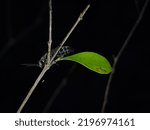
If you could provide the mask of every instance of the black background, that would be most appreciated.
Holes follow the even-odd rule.
[[[36,63],[47,50],[47,46],[49,26],[48,0],[25,0],[6,0],[0,3],[1,10],[0,31],[0,112],[16,112],[41,70],[40,68],[23,66],[20,64]],[[71,35],[65,44],[74,48],[75,52],[88,51],[93,51],[103,55],[113,64],[113,55],[117,54],[124,42],[132,27],[135,23],[142,8],[145,0],[112,0],[62,0],[53,0],[53,48],[59,45],[79,15],[89,2],[91,6],[84,18]],[[46,74],[34,92],[22,112],[100,112],[102,106],[104,94],[109,75],[101,75],[91,71],[76,63],[63,61],[52,67]],[[149,45],[150,41],[149,10],[150,5],[149,4],[141,22],[136,30],[118,63],[111,85],[106,112],[150,112],[149,76],[150,72],[149,56],[150,50]],[[51,107],[46,107],[55,91],[61,85],[63,80],[67,80],[65,85],[58,94]]]

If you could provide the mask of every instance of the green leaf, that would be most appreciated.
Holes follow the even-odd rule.
[[[112,70],[111,66],[107,59],[105,57],[94,52],[83,52],[79,53],[69,56],[64,57],[58,60],[67,60],[76,62],[86,67],[91,70],[100,74],[107,74],[111,72]]]

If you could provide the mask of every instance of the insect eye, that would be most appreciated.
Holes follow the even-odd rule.
[[[41,68],[43,68],[46,62],[47,54],[48,53],[44,54],[41,58],[38,63],[38,66]]]
[[[43,64],[44,65],[42,62],[38,62],[38,66],[41,68],[43,68]]]

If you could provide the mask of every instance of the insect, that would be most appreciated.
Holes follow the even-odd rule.
[[[55,59],[60,58],[58,57],[63,57],[69,54],[74,51],[70,46],[63,46],[59,51],[56,56]],[[23,64],[21,65],[32,66],[36,66],[42,68],[43,68],[46,63],[47,59],[47,53],[45,53],[40,59],[37,64]],[[51,54],[50,58],[52,58],[52,57],[55,53],[59,47],[57,47],[51,50]]]
[[[71,47],[67,46],[63,46],[59,51],[56,56],[55,59],[60,58],[58,57],[63,57],[71,53],[72,51],[73,53],[73,49]],[[38,63],[38,66],[41,68],[43,68],[47,60],[47,53],[45,53],[41,58]],[[55,48],[51,50],[51,54],[50,58],[54,55],[58,48],[57,46],[56,48]]]

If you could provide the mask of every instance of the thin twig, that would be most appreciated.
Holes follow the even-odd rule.
[[[50,58],[51,52],[52,38],[52,0],[50,0],[49,3],[49,35],[48,48],[47,62],[48,65],[50,65]]]
[[[58,49],[55,53],[51,59],[50,58],[51,45],[52,41],[52,1],[50,0],[49,3],[49,11],[50,9],[49,13],[50,17],[49,15],[50,18],[49,21],[50,19],[49,23],[50,21],[49,27],[49,31],[50,35],[49,33],[48,49],[47,63],[45,65],[42,71],[36,80],[34,84],[29,91],[27,95],[23,101],[17,112],[18,113],[20,113],[23,109],[25,105],[29,99],[36,87],[46,72],[49,70],[53,63],[54,59],[56,56],[58,52],[64,44],[70,35],[76,27],[78,24],[83,18],[83,17],[87,11],[90,6],[91,5],[87,5],[87,6],[80,15],[75,23],[66,36],[60,45]]]
[[[78,24],[83,18],[83,17],[87,11],[89,9],[90,5],[87,5],[85,9],[83,11],[79,16],[77,20],[67,34],[63,40],[60,44],[59,48],[57,49],[55,53],[51,59],[50,63],[52,63],[52,62],[59,51],[62,47],[69,37],[70,35],[76,27]],[[63,88],[66,84],[67,82],[67,77],[69,76],[65,77],[64,77],[61,83],[55,91],[50,99],[48,103],[44,109],[43,112],[47,112],[52,105],[54,101]],[[74,68],[75,67],[71,68],[71,69],[68,75],[70,75],[71,72],[72,74],[72,72]]]
[[[70,35],[77,26],[79,23],[83,18],[83,17],[89,8],[91,6],[88,4],[81,14],[79,16],[77,20],[67,34],[63,40],[60,44],[58,48],[55,53],[51,59],[50,63],[52,63],[52,62],[56,56],[59,51],[62,47],[69,37]]]
[[[47,65],[46,63],[43,69],[36,80],[34,84],[29,91],[27,95],[20,106],[17,112],[18,113],[20,113],[29,99],[35,89],[41,80],[42,78],[49,69],[50,68],[52,64],[50,64],[50,54],[52,39],[52,7],[51,3],[52,5],[52,0],[50,0],[49,3],[49,34],[48,49],[48,53],[49,55],[47,57]]]
[[[105,92],[104,97],[104,98],[101,111],[103,114],[105,111],[108,100],[108,98],[110,87],[110,86],[113,76],[115,72],[116,66],[121,56],[129,42],[135,31],[142,19],[144,14],[149,1],[150,0],[146,0],[144,5],[140,13],[138,18],[135,23],[128,35],[124,43],[116,56],[115,58],[114,56],[114,62],[112,67],[113,69],[112,68],[112,73],[110,75],[107,83]]]
[[[31,88],[27,95],[20,106],[17,112],[18,113],[20,113],[29,99],[31,95],[40,81],[46,72],[49,68],[50,67],[45,66],[36,80],[34,84]]]

